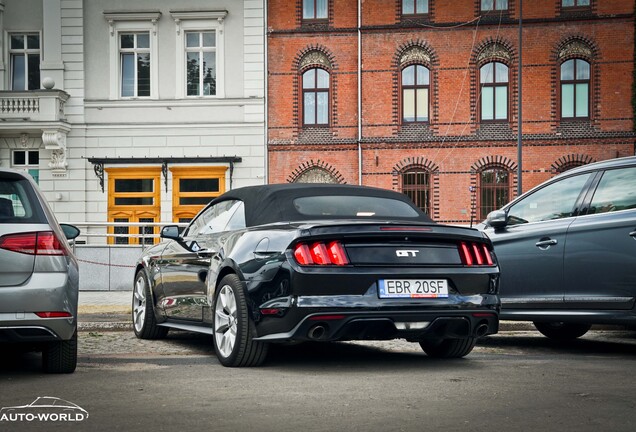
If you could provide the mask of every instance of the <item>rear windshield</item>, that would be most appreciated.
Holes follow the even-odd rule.
[[[41,208],[37,197],[33,190],[31,185],[27,180],[16,178],[10,178],[0,177],[0,224],[11,223],[46,223],[46,219]]]
[[[362,218],[417,218],[421,216],[412,206],[405,202],[388,198],[352,196],[342,195],[332,196],[320,196],[302,197],[294,199],[294,206],[299,213],[304,215],[326,217],[333,216],[339,218],[345,217]]]

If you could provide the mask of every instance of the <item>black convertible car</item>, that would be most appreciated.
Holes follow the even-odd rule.
[[[402,193],[362,186],[315,184],[285,184],[246,187],[232,190],[211,201],[192,221],[181,235],[177,226],[164,226],[161,235],[166,241],[147,249],[137,264],[133,297],[133,319],[135,335],[144,339],[164,337],[170,328],[213,334],[217,357],[224,366],[256,366],[264,361],[270,343],[309,341],[364,340],[403,338],[418,343],[430,357],[462,357],[470,353],[479,337],[497,332],[500,303],[498,296],[499,269],[489,239],[478,230],[435,224]]]

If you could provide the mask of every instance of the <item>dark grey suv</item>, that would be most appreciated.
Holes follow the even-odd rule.
[[[549,337],[562,339],[575,338],[584,335],[593,324],[636,325],[636,156],[595,163],[573,169],[555,177],[524,194],[499,210],[492,212],[480,227],[492,239],[501,270],[500,296],[502,303],[501,319],[533,321],[539,331]]]
[[[59,225],[37,185],[30,176],[16,171],[0,168],[0,344],[14,344],[42,351],[43,367],[47,373],[70,373],[75,370],[77,361],[77,315],[78,293],[78,264],[71,251],[67,239],[76,238],[80,231],[72,225]]]

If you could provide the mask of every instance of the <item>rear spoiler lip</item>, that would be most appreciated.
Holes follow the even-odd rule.
[[[337,236],[343,238],[357,236],[385,237],[391,235],[413,235],[425,237],[432,239],[445,239],[453,241],[463,241],[461,240],[484,242],[490,244],[490,240],[486,234],[474,228],[438,224],[434,223],[405,223],[401,221],[389,221],[385,222],[377,221],[341,220],[323,221],[318,222],[304,221],[300,223],[289,223],[297,227],[300,237],[316,237]]]

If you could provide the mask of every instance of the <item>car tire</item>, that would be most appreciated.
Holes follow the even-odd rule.
[[[234,274],[229,274],[222,279],[216,290],[213,307],[213,336],[215,352],[221,364],[228,367],[251,367],[261,365],[266,357],[269,344],[252,340],[255,333],[254,323],[250,320],[246,296],[240,279]]]
[[[48,343],[43,349],[42,354],[42,367],[45,373],[58,374],[65,374],[72,373],[75,371],[77,363],[77,329],[69,340],[65,340]]]
[[[469,354],[473,349],[478,338],[470,337],[467,338],[453,338],[438,340],[428,340],[420,341],[419,343],[424,352],[430,357],[439,358],[460,358]]]
[[[559,340],[568,340],[575,339],[582,336],[588,332],[591,327],[591,324],[570,323],[562,322],[533,322],[538,331],[548,338]]]
[[[144,271],[141,270],[137,272],[133,289],[132,306],[132,313],[133,329],[136,336],[141,339],[162,339],[168,334],[168,328],[158,326],[155,315],[154,306],[150,292],[150,288]]]

